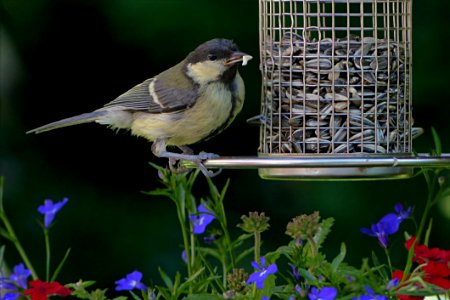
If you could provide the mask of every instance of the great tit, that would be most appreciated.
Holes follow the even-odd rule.
[[[137,85],[97,110],[57,121],[31,130],[26,133],[39,133],[59,128],[90,122],[96,122],[108,126],[113,129],[129,129],[133,135],[143,137],[153,142],[151,149],[155,156],[169,158],[169,166],[174,169],[177,162],[181,160],[191,161],[197,164],[205,175],[212,175],[201,162],[217,155],[210,153],[201,153],[195,156],[188,145],[211,138],[229,126],[232,121],[241,110],[244,102],[245,92],[244,82],[238,72],[238,64],[245,65],[252,57],[245,53],[239,51],[237,45],[229,39],[214,39],[204,43],[199,46],[178,64],[149,79]],[[166,146],[177,146],[183,153],[168,152]]]

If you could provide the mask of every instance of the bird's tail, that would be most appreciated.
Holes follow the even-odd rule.
[[[95,112],[86,113],[57,121],[53,122],[31,130],[26,132],[28,134],[32,133],[36,133],[36,134],[48,131],[55,129],[60,128],[86,123],[93,122],[97,119],[107,113],[104,111],[93,111]]]

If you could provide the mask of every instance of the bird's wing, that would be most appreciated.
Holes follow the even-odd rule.
[[[115,106],[122,107],[131,111],[143,111],[151,113],[158,113],[173,112],[183,110],[193,105],[197,98],[197,91],[195,86],[185,77],[174,80],[167,77],[166,71],[153,78],[148,79],[129,90],[104,106],[106,108],[110,108]]]

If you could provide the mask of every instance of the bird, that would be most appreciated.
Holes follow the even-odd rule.
[[[238,71],[238,65],[245,65],[253,57],[240,51],[238,47],[232,40],[221,38],[215,38],[201,44],[186,56],[182,61],[157,75],[142,82],[96,110],[60,120],[29,130],[27,134],[44,132],[59,128],[86,123],[95,122],[116,130],[124,129],[130,131],[132,135],[144,138],[152,142],[151,151],[156,157],[169,158],[169,166],[172,171],[178,171],[184,168],[177,166],[182,161],[190,161],[197,165],[206,176],[215,175],[204,166],[203,161],[219,156],[213,153],[202,152],[195,154],[189,146],[196,143],[212,138],[229,126],[243,107],[245,95],[245,87],[244,82]],[[177,147],[182,153],[169,151],[166,147]]]

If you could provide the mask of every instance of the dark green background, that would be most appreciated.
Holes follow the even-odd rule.
[[[181,237],[174,208],[170,201],[140,193],[160,186],[156,173],[146,162],[167,163],[155,158],[150,151],[150,143],[121,132],[117,134],[95,124],[83,125],[38,135],[25,135],[25,131],[62,118],[97,109],[134,85],[176,63],[199,44],[214,37],[230,38],[255,58],[241,72],[247,86],[247,97],[244,109],[235,122],[225,133],[206,143],[196,145],[195,149],[227,155],[255,155],[258,144],[259,130],[246,124],[246,119],[259,113],[261,75],[258,68],[258,1],[206,0],[159,1],[119,0],[46,0],[3,0],[1,11],[1,141],[1,173],[6,177],[5,206],[10,219],[39,272],[43,275],[44,257],[43,235],[37,222],[41,217],[36,210],[46,197],[58,201],[67,196],[71,200],[58,215],[51,233],[54,261],[58,261],[69,246],[72,253],[59,279],[62,283],[94,279],[103,287],[114,287],[113,282],[136,268],[145,273],[145,282],[161,282],[156,270],[160,266],[172,275],[183,266],[180,256]],[[336,224],[324,250],[330,258],[337,254],[341,240],[347,244],[348,252],[347,262],[357,265],[374,250],[382,254],[375,239],[359,234],[359,228],[368,226],[393,209],[396,201],[416,206],[415,215],[419,216],[427,194],[423,178],[395,181],[357,182],[294,182],[266,181],[259,178],[255,170],[225,170],[215,181],[221,188],[228,177],[232,179],[225,203],[235,237],[239,232],[235,227],[241,215],[251,211],[264,211],[271,219],[271,230],[263,235],[263,252],[272,250],[289,240],[284,233],[286,223],[296,215],[320,210],[322,217],[335,217]],[[450,65],[448,55],[450,4],[447,0],[414,1],[413,34],[413,100],[415,124],[425,128],[426,133],[413,144],[417,152],[427,152],[433,147],[429,127],[434,126],[441,135],[444,152],[449,151]],[[434,228],[432,246],[450,247],[449,202],[446,209],[434,209]],[[392,240],[400,258],[396,264],[401,268],[401,256],[405,255],[400,234]],[[11,266],[21,261],[8,243],[6,258]],[[196,189],[198,197],[206,195],[205,181],[201,178]],[[411,222],[405,228],[412,229]]]

